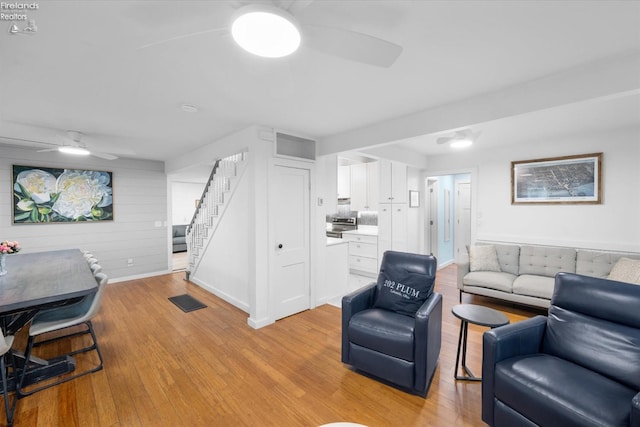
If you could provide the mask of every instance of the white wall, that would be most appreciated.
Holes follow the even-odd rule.
[[[171,191],[172,199],[171,203],[172,209],[171,214],[172,224],[176,225],[185,224],[189,224],[195,211],[195,201],[200,199],[205,186],[205,183],[172,182],[171,185]]]
[[[96,256],[111,281],[168,272],[167,215],[167,183],[162,162],[121,159],[109,161],[93,157],[85,158],[72,157],[54,152],[50,153],[38,153],[33,150],[6,147],[0,148],[0,239],[20,240],[24,253],[71,248],[89,250]],[[12,200],[11,181],[13,164],[58,168],[72,168],[109,171],[113,173],[114,220],[99,223],[41,224],[12,224],[11,211]],[[133,266],[127,266],[127,259],[133,259]]]
[[[483,152],[460,153],[429,158],[429,164],[434,166],[429,168],[428,175],[436,175],[443,170],[448,171],[478,169],[471,186],[473,194],[472,219],[476,227],[472,240],[484,240],[553,245],[640,252],[640,143],[640,129],[628,129],[588,135],[578,135],[546,141],[533,141],[525,146],[521,145]],[[590,153],[603,152],[602,176],[603,192],[603,205],[510,205],[510,161],[524,160]]]
[[[251,252],[249,230],[249,206],[250,182],[245,173],[237,185],[236,190],[233,194],[207,247],[203,252],[201,262],[191,280],[227,301],[247,312],[250,312],[249,301],[249,286],[250,282],[248,265],[249,265]]]

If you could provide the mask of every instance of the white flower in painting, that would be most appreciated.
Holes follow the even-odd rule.
[[[75,219],[85,216],[91,216],[92,209],[95,205],[101,207],[108,206],[112,203],[111,188],[108,186],[110,182],[108,173],[93,171],[66,170],[57,178],[57,190],[61,193],[59,198],[53,206],[53,210],[65,217]]]
[[[15,191],[21,191],[17,183],[23,186],[31,195],[31,199],[36,203],[40,204],[49,202],[51,194],[56,192],[56,178],[51,174],[42,170],[36,169],[31,169],[20,172],[16,178]]]

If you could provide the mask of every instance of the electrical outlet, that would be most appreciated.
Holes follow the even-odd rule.
[[[134,261],[133,258],[129,258],[128,260],[127,258],[127,266],[130,267],[134,265]]]

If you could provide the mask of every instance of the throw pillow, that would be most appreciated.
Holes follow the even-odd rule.
[[[374,303],[374,307],[381,308],[405,315],[414,316],[416,312],[429,297],[432,293],[434,288],[435,277],[424,274],[407,271],[405,267],[401,264],[397,265],[387,265],[385,269],[381,269],[378,276],[376,298]]]
[[[613,280],[636,284],[640,284],[640,260],[637,260],[623,257],[618,260],[609,273],[608,279]]]
[[[479,245],[475,246],[470,246],[469,251],[470,271],[486,271],[501,272],[500,264],[499,263],[495,246],[491,245]]]

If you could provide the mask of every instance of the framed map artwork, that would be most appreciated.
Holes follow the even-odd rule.
[[[602,204],[602,175],[601,171],[602,153],[594,153],[592,154],[578,155],[522,161],[511,162],[511,204]]]

